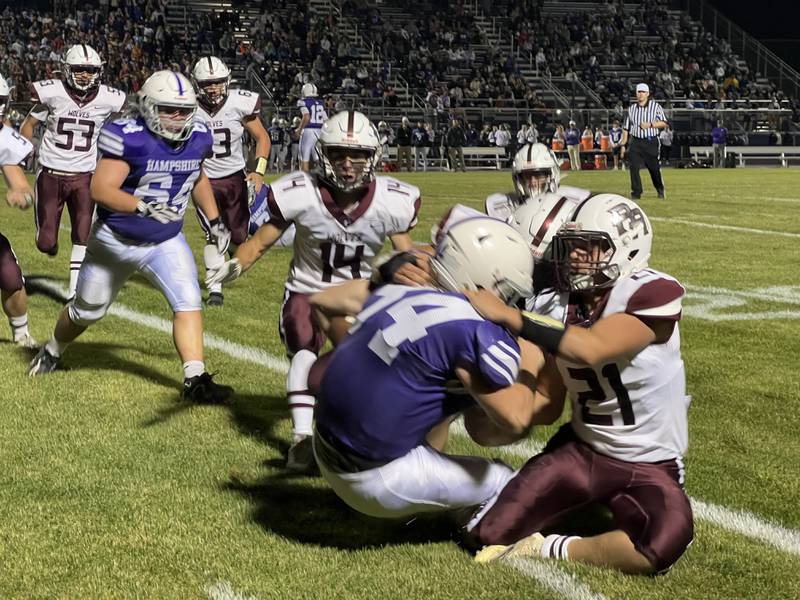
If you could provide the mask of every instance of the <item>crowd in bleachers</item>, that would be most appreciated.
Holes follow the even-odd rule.
[[[429,0],[413,5],[413,18],[399,25],[384,18],[381,5],[369,0],[342,0],[340,10],[321,17],[312,13],[307,0],[263,0],[263,12],[250,26],[245,40],[233,33],[242,24],[238,11],[194,14],[186,37],[170,30],[166,17],[167,0],[117,0],[71,7],[67,14],[5,8],[0,23],[0,70],[17,87],[17,99],[23,99],[30,80],[57,76],[63,46],[82,41],[96,48],[106,61],[104,80],[127,92],[135,92],[151,71],[167,67],[189,73],[196,56],[211,51],[233,66],[256,68],[278,105],[293,105],[303,83],[313,81],[322,92],[345,96],[349,105],[378,101],[392,107],[400,104],[394,82],[399,73],[425,103],[434,121],[447,120],[463,106],[546,108],[535,85],[520,74],[519,61],[534,65],[539,73],[582,80],[602,99],[603,104],[621,114],[630,100],[633,81],[614,70],[643,72],[657,100],[672,100],[672,106],[704,108],[749,107],[752,99],[768,100],[770,107],[799,107],[774,85],[760,84],[758,76],[736,58],[729,44],[692,23],[686,13],[677,18],[669,14],[663,0],[646,0],[635,8],[610,0],[594,11],[572,11],[555,17],[542,10],[542,0],[482,2],[485,9],[498,17],[514,40],[514,53],[502,51],[487,42],[472,13],[461,4]],[[358,25],[358,40],[350,39],[337,19]],[[375,60],[362,60],[364,46]],[[329,109],[336,109],[336,98],[330,98]],[[630,37],[633,32],[644,32],[644,36]]]

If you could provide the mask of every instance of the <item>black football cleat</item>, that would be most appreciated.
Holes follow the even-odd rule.
[[[224,402],[229,398],[233,391],[233,387],[218,384],[214,382],[211,374],[205,372],[200,375],[184,379],[183,388],[181,394],[181,399],[199,404],[219,404]]]
[[[53,355],[47,351],[46,346],[42,346],[41,348],[29,365],[28,372],[28,376],[34,376],[48,374],[57,369],[60,358]]]
[[[206,306],[223,306],[224,302],[224,297],[223,293],[219,292],[211,292],[208,297],[206,301]]]

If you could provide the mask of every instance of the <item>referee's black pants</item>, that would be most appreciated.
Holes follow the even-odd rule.
[[[631,137],[627,155],[630,163],[630,174],[632,197],[639,198],[642,194],[643,190],[639,171],[644,165],[648,169],[654,187],[658,194],[663,194],[664,190],[663,182],[660,170],[659,157],[659,142],[658,138],[646,139]]]

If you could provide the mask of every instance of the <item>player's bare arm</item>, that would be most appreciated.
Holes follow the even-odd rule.
[[[269,136],[258,115],[251,115],[243,120],[243,125],[245,129],[256,141],[256,148],[255,152],[257,159],[256,169],[247,175],[247,180],[254,183],[256,193],[259,192],[263,183],[263,177],[266,172],[267,166],[267,162],[271,146],[271,142]]]
[[[36,126],[44,120],[39,118],[35,115],[46,115],[48,111],[48,107],[43,104],[36,104],[29,113],[20,128],[20,134],[31,142],[33,139],[34,131]]]
[[[516,382],[510,386],[498,390],[491,388],[477,370],[460,367],[456,369],[456,374],[466,389],[475,399],[487,415],[490,422],[480,424],[475,414],[469,418],[473,433],[481,437],[475,439],[486,445],[494,445],[510,443],[527,436],[534,423],[536,414],[536,378],[544,363],[544,357],[541,351],[534,345],[523,341],[520,346],[521,354],[520,371]]]
[[[342,317],[353,316],[359,313],[369,296],[369,281],[364,279],[355,279],[339,285],[330,287],[314,294],[310,298],[310,303],[316,314],[318,314],[324,319],[328,320],[334,317]]]
[[[111,211],[127,213],[135,213],[139,202],[139,198],[122,190],[122,186],[131,170],[128,163],[122,160],[107,158],[101,158],[98,162],[96,170],[92,178],[90,189],[92,200]]]
[[[2,165],[2,171],[6,181],[8,189],[6,199],[8,204],[24,210],[30,207],[33,201],[33,191],[28,181],[22,168],[18,165]]]
[[[219,213],[210,182],[205,173],[201,171],[201,173],[194,186],[192,193],[192,197],[194,202],[203,212],[211,222],[219,218]]]
[[[310,121],[311,117],[310,113],[306,112],[302,117],[300,124],[295,131],[296,135],[300,136],[307,125]]]
[[[414,249],[414,244],[409,233],[407,232],[390,235],[390,239],[393,247],[396,251],[409,251]]]
[[[269,221],[260,227],[252,237],[238,247],[234,258],[238,261],[243,272],[248,269],[276,243],[283,233],[285,229],[277,227],[273,222]]]
[[[672,333],[675,323],[651,319],[646,321],[629,314],[617,313],[601,319],[592,328],[566,327],[556,321],[530,313],[525,313],[505,305],[492,294],[483,290],[465,293],[478,311],[486,318],[504,326],[517,335],[521,335],[565,359],[588,366],[596,365],[624,356],[633,356],[651,344],[666,342]]]

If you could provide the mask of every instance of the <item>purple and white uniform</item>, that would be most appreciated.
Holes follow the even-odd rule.
[[[328,117],[322,101],[315,97],[309,97],[298,100],[297,106],[302,116],[309,115],[310,119],[303,129],[300,141],[300,160],[306,162],[310,161],[317,140],[320,134],[320,129]]]
[[[440,453],[426,444],[426,435],[436,425],[474,404],[470,396],[449,394],[446,382],[456,379],[456,366],[476,368],[488,384],[498,389],[514,384],[519,370],[520,351],[516,340],[503,328],[480,317],[463,295],[431,289],[388,285],[379,289],[367,302],[348,335],[336,349],[322,379],[316,414],[315,452],[323,476],[346,503],[366,515],[389,518],[477,505],[493,497],[513,475],[511,469],[499,462],[477,457],[453,456]]]
[[[75,302],[70,307],[70,316],[75,323],[90,324],[102,318],[124,283],[135,272],[140,270],[167,298],[174,312],[200,310],[201,304],[194,258],[182,232],[183,219],[164,224],[138,214],[114,212],[98,205],[98,219],[92,230],[85,260],[80,271]],[[150,204],[166,204],[183,217],[194,186],[201,173],[201,161],[211,155],[213,141],[211,133],[205,125],[196,121],[190,139],[175,148],[149,131],[141,118],[117,120],[102,127],[98,142],[102,157],[125,161],[131,170],[120,188]]]

